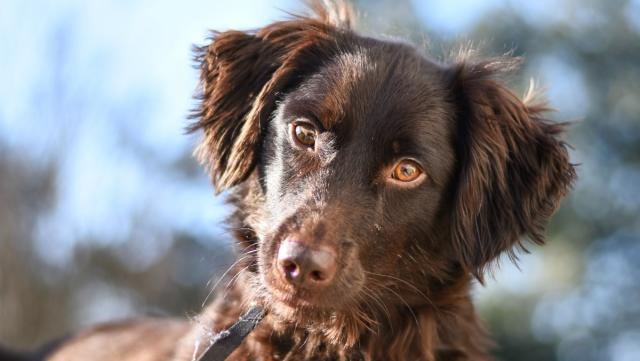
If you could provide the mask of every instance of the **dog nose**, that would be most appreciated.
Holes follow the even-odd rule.
[[[329,250],[318,248],[312,248],[298,241],[287,239],[280,244],[277,260],[279,272],[284,276],[286,280],[295,286],[308,286],[312,287],[325,285],[330,283],[336,272],[337,267],[335,254]]]

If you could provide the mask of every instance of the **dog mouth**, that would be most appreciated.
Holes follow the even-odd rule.
[[[289,308],[298,310],[302,309],[311,310],[321,310],[328,307],[313,297],[300,292],[296,292],[292,293],[275,289],[269,290],[272,303],[278,307]]]
[[[313,290],[292,287],[278,280],[263,280],[268,296],[269,302],[279,307],[310,310],[321,310],[334,308],[339,304],[336,299],[331,300],[330,294],[332,294],[336,291],[331,289]]]
[[[302,292],[290,292],[284,291],[271,287],[268,291],[269,296],[267,302],[270,313],[282,321],[287,322],[293,322],[299,325],[327,324],[336,313],[345,312],[354,307],[343,300],[338,304],[336,298],[332,303],[325,300],[330,297],[321,297]]]
[[[321,290],[298,289],[273,278],[268,281],[263,277],[263,304],[276,319],[287,324],[292,323],[303,327],[320,328],[324,329],[334,324],[347,315],[356,314],[360,315],[370,309],[361,304],[361,300],[366,297],[362,296],[363,289],[360,280],[342,279],[336,284]]]

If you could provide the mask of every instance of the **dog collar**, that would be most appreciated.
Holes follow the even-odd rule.
[[[213,339],[211,344],[196,361],[225,361],[229,355],[239,347],[241,343],[248,334],[252,332],[265,315],[264,309],[259,306],[255,306],[243,315],[229,328],[218,333]]]

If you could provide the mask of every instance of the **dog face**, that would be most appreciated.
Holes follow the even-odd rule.
[[[256,298],[283,320],[309,326],[320,323],[328,334],[334,333],[336,342],[354,343],[359,328],[371,326],[383,308],[433,303],[437,292],[457,278],[474,275],[481,280],[484,267],[502,252],[510,252],[524,234],[541,243],[543,222],[552,214],[575,176],[564,146],[556,137],[562,128],[538,117],[543,108],[526,104],[499,83],[498,75],[514,69],[515,59],[501,59],[482,62],[460,61],[451,65],[434,64],[410,45],[360,37],[322,12],[318,19],[301,18],[272,24],[254,33],[236,32],[215,33],[212,43],[198,50],[202,74],[202,100],[193,129],[204,129],[204,138],[197,151],[218,190],[235,187],[242,247],[254,263],[248,270],[254,283]]]
[[[355,47],[332,58],[283,97],[265,133],[259,164],[265,164],[260,176],[264,185],[265,201],[261,214],[267,215],[257,233],[262,241],[259,254],[263,283],[284,303],[296,308],[306,305],[339,308],[357,301],[364,288],[375,287],[366,280],[381,274],[403,277],[403,258],[414,240],[421,240],[414,244],[428,252],[429,245],[424,244],[439,231],[434,225],[454,167],[454,149],[449,106],[444,98],[443,83],[438,69],[407,46],[373,41],[367,48]]]

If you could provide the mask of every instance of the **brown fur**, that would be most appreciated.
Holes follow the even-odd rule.
[[[203,130],[204,137],[196,152],[218,191],[229,190],[231,203],[237,208],[229,223],[238,241],[240,254],[226,287],[187,330],[186,324],[156,324],[147,321],[96,329],[78,336],[48,360],[80,360],[99,349],[105,352],[92,360],[191,360],[213,334],[230,326],[251,304],[260,304],[268,311],[265,319],[229,360],[423,360],[427,361],[488,360],[491,344],[477,318],[469,292],[474,279],[482,280],[487,266],[504,252],[515,258],[514,250],[525,236],[543,244],[544,225],[570,187],[575,175],[563,142],[558,139],[564,126],[543,119],[546,106],[523,101],[506,88],[501,79],[516,68],[519,60],[508,57],[488,60],[460,59],[449,66],[433,62],[407,44],[362,37],[351,30],[351,10],[338,2],[326,7],[315,5],[317,17],[298,17],[266,26],[255,32],[214,32],[210,44],[196,49],[201,71],[201,101],[191,131]],[[336,250],[339,273],[328,287],[321,289],[297,289],[279,279],[273,259],[283,239],[293,237]],[[386,175],[396,161],[410,155],[424,164],[428,180],[411,187],[390,185]],[[313,151],[296,149],[285,130],[299,118],[313,119],[319,129]]]
[[[514,259],[513,246],[525,234],[538,244],[544,243],[544,225],[555,210],[575,177],[574,168],[570,165],[565,145],[556,138],[563,131],[564,125],[550,122],[544,119],[540,114],[549,110],[544,104],[526,104],[499,82],[499,76],[514,70],[519,62],[518,58],[482,61],[470,64],[464,60],[452,68],[458,80],[457,91],[462,103],[459,128],[460,139],[458,146],[462,158],[468,160],[462,166],[458,180],[458,190],[455,194],[454,228],[452,238],[457,250],[463,257],[466,264],[472,266],[471,272],[481,279],[483,267],[505,250]]]

